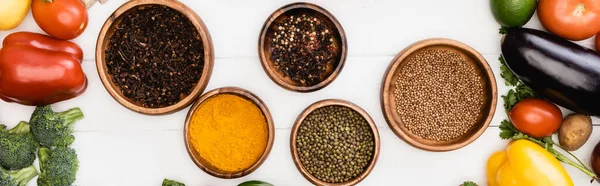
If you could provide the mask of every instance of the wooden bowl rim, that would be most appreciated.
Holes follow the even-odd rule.
[[[377,162],[380,151],[380,136],[377,128],[373,120],[369,114],[359,106],[351,102],[345,100],[337,99],[326,99],[314,103],[309,106],[303,110],[296,120],[292,129],[290,137],[290,149],[295,166],[307,180],[316,185],[339,186],[345,186],[356,185],[368,176],[372,171]],[[305,118],[311,113],[317,109],[328,106],[334,106],[334,105],[347,107],[355,111],[361,115],[367,122],[370,127],[373,134],[374,142],[375,146],[374,150],[373,157],[368,167],[358,176],[352,179],[342,183],[330,183],[322,181],[311,175],[304,167],[301,163],[296,149],[296,140],[298,131],[300,126]]]
[[[455,40],[444,38],[432,38],[416,42],[399,52],[391,62],[387,69],[382,83],[381,96],[381,106],[388,125],[396,135],[411,145],[420,149],[430,151],[439,152],[455,150],[463,147],[471,143],[481,136],[486,129],[488,128],[495,113],[497,102],[497,86],[494,74],[486,60],[481,54],[471,47],[465,44]],[[429,145],[422,143],[408,135],[399,125],[394,118],[396,111],[385,105],[394,104],[389,102],[391,94],[394,91],[389,88],[391,83],[395,82],[391,78],[397,73],[398,67],[405,59],[413,53],[425,47],[435,46],[436,45],[441,45],[455,48],[472,57],[475,64],[479,65],[479,70],[487,77],[483,77],[487,83],[489,83],[491,90],[487,96],[491,96],[490,107],[488,112],[484,113],[485,120],[482,126],[473,133],[468,133],[464,135],[470,135],[467,139],[461,142],[445,145]]]
[[[173,0],[131,0],[122,5],[113,12],[107,19],[102,27],[97,40],[95,57],[98,74],[104,87],[115,100],[126,108],[139,113],[150,115],[160,115],[169,114],[180,110],[192,104],[200,95],[205,89],[210,79],[214,62],[214,50],[210,34],[202,19],[191,9],[179,1]],[[121,15],[136,7],[144,5],[163,5],[178,11],[193,23],[201,38],[204,51],[204,65],[202,75],[190,93],[186,97],[175,104],[166,107],[154,108],[149,108],[140,106],[132,102],[118,91],[115,84],[109,79],[113,78],[108,73],[105,61],[105,45],[108,45],[109,39],[107,36],[109,29],[114,29],[113,23],[118,20]]]
[[[311,92],[319,90],[331,84],[338,76],[344,67],[347,56],[347,38],[342,26],[336,18],[328,11],[322,7],[318,6],[318,5],[306,2],[298,2],[289,4],[283,6],[272,13],[263,25],[259,38],[258,49],[259,56],[263,69],[271,80],[280,86],[288,90],[292,91],[305,93],[306,92]],[[279,77],[278,72],[270,67],[268,58],[264,49],[266,42],[265,44],[266,35],[270,27],[277,18],[292,10],[301,8],[308,9],[315,11],[327,17],[333,24],[340,37],[341,52],[337,55],[340,55],[340,59],[334,71],[325,79],[317,84],[310,86],[301,86],[290,84],[284,81]]]
[[[218,178],[229,179],[242,177],[247,175],[258,169],[267,158],[271,152],[274,141],[275,132],[274,123],[271,113],[266,105],[258,96],[247,90],[237,87],[222,87],[210,91],[202,95],[191,107],[186,117],[184,125],[184,141],[188,154],[192,160],[200,169],[209,174]],[[196,157],[194,148],[189,139],[190,137],[188,132],[189,130],[191,119],[196,110],[203,102],[212,97],[220,94],[232,94],[239,96],[252,102],[261,110],[266,120],[268,129],[268,135],[267,144],[263,153],[259,159],[251,166],[244,170],[232,173],[224,173],[210,169],[200,161],[200,157]]]

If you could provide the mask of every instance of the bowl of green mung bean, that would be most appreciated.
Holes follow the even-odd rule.
[[[381,94],[381,104],[386,121],[395,134],[410,144],[418,148],[431,151],[450,151],[466,146],[478,138],[488,127],[494,115],[497,102],[497,91],[495,77],[489,65],[480,53],[472,48],[460,42],[448,39],[428,39],[416,43],[401,51],[392,61],[384,77]]]
[[[355,185],[364,179],[372,170],[378,158],[380,145],[380,141],[378,131],[372,119],[367,112],[358,106],[350,102],[336,99],[328,99],[314,103],[308,107],[298,116],[291,133],[290,143],[292,157],[297,168],[307,180],[316,185],[333,185],[338,186]]]

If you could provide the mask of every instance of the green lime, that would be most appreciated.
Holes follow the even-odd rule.
[[[530,19],[533,15],[536,9],[537,4],[537,0],[490,0],[490,2],[492,13],[497,22],[502,26],[507,27],[520,27],[526,24]]]

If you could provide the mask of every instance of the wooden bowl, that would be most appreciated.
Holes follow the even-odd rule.
[[[216,177],[225,179],[238,178],[249,174],[256,170],[267,158],[271,151],[274,140],[275,131],[273,119],[267,107],[263,101],[255,95],[247,90],[236,87],[223,87],[208,92],[200,97],[191,107],[186,117],[184,129],[184,139],[187,150],[190,157],[199,168],[209,174]],[[265,117],[268,127],[268,140],[264,151],[260,158],[251,166],[244,170],[237,172],[229,173],[231,172],[222,172],[211,166],[195,151],[193,145],[189,140],[190,138],[189,131],[191,119],[197,108],[205,101],[209,98],[219,94],[233,94],[239,96],[252,102],[260,109]]]
[[[394,58],[388,68],[383,81],[381,95],[381,105],[386,121],[395,134],[403,139],[410,144],[418,148],[431,151],[448,151],[458,149],[469,144],[478,138],[488,127],[494,115],[497,102],[497,89],[494,75],[489,65],[480,53],[472,48],[460,42],[448,39],[427,39],[413,44],[402,51]],[[396,101],[394,96],[395,82],[398,78],[400,72],[408,60],[418,53],[430,49],[438,49],[447,50],[459,53],[469,64],[474,65],[479,76],[481,76],[482,82],[485,88],[484,93],[484,105],[477,123],[463,136],[447,141],[439,141],[424,139],[410,132],[405,126],[396,110]]]
[[[271,80],[280,86],[291,91],[302,92],[310,92],[319,90],[330,84],[340,73],[344,65],[347,54],[347,42],[344,30],[341,25],[333,15],[323,8],[314,4],[301,2],[286,5],[278,9],[270,15],[264,24],[259,38],[258,49],[260,59],[263,68]],[[271,59],[272,50],[271,43],[274,31],[270,28],[274,23],[282,20],[292,15],[298,15],[301,14],[311,15],[320,18],[332,32],[335,39],[334,45],[337,50],[336,60],[333,64],[328,66],[321,82],[311,86],[304,85],[294,82],[290,77],[285,77],[281,71],[277,69]]]
[[[211,37],[205,25],[197,14],[192,10],[180,2],[175,0],[132,0],[127,2],[117,9],[106,21],[103,26],[97,39],[96,52],[96,64],[99,76],[104,86],[111,96],[122,105],[131,110],[143,114],[154,115],[169,114],[180,110],[188,106],[203,92],[207,85],[211,75],[214,61],[214,55]],[[199,32],[204,50],[204,64],[202,76],[194,87],[189,95],[175,104],[170,106],[159,108],[147,108],[139,105],[130,99],[124,96],[120,90],[121,89],[112,82],[112,77],[108,72],[105,60],[105,52],[116,27],[121,21],[121,15],[131,10],[155,5],[163,5],[171,8],[181,13],[190,20]]]
[[[368,176],[374,167],[378,159],[380,151],[380,139],[377,127],[372,119],[369,114],[360,107],[350,102],[344,100],[334,99],[327,99],[316,102],[309,106],[300,114],[296,120],[291,132],[290,143],[290,148],[293,159],[296,167],[307,180],[316,185],[327,186],[345,186],[356,185]],[[298,132],[301,125],[304,119],[311,113],[317,109],[328,106],[332,106],[333,105],[343,106],[353,110],[360,114],[366,120],[370,127],[373,134],[375,147],[372,160],[366,170],[357,177],[342,183],[330,183],[322,181],[311,175],[306,168],[302,165],[298,153],[296,149],[296,144]]]

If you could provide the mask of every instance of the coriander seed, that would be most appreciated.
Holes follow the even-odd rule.
[[[484,85],[481,77],[478,73],[475,66],[469,63],[457,52],[446,50],[429,49],[417,53],[406,62],[395,83],[394,93],[396,108],[402,122],[409,132],[425,139],[439,141],[447,141],[458,138],[466,134],[478,121],[484,105]]]

